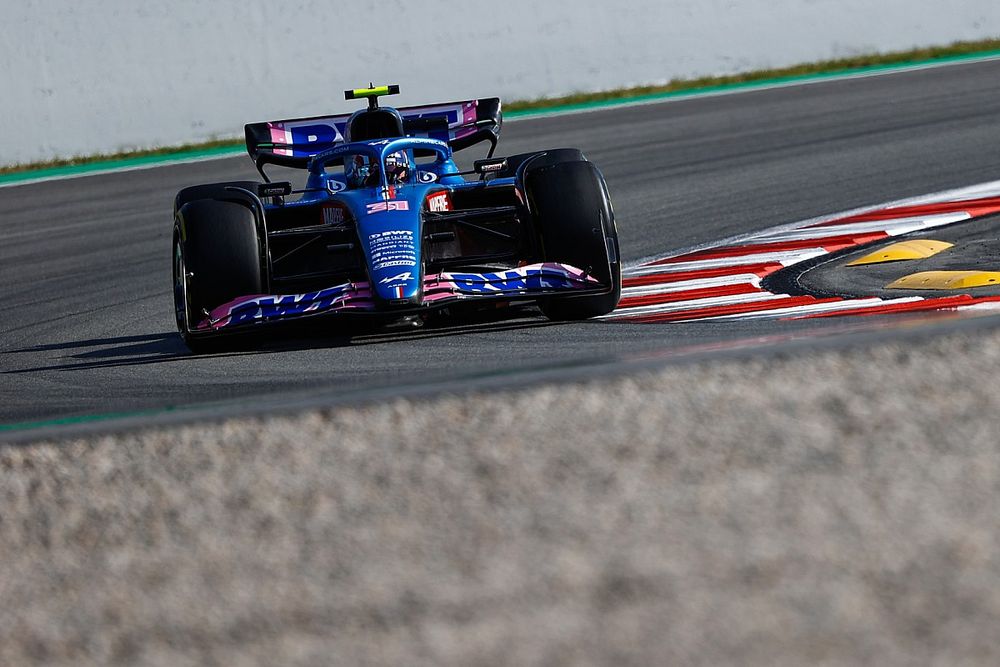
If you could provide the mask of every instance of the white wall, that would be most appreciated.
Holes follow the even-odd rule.
[[[0,115],[6,130],[0,153],[0,165],[239,136],[244,122],[350,110],[341,91],[372,82],[402,84],[399,105],[492,95],[514,100],[786,65],[862,53],[985,38],[1000,34],[1000,3],[995,0],[761,0],[500,0],[496,2],[283,0],[0,0]]]

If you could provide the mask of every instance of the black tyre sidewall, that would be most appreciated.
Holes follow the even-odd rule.
[[[549,319],[562,320],[586,319],[611,312],[620,300],[621,288],[620,257],[613,211],[602,175],[591,162],[573,161],[545,165],[540,167],[530,164],[523,177],[543,261],[563,263],[585,270],[603,283],[612,285],[611,292],[602,295],[554,297],[540,300],[539,305]],[[608,256],[608,238],[614,249],[614,258]]]
[[[204,316],[204,313],[241,296],[263,293],[264,280],[256,222],[252,210],[237,202],[206,200],[193,201],[183,204],[176,215],[175,248],[179,244],[186,273],[186,325],[181,332],[189,346],[194,348],[191,343],[202,338],[203,334],[192,334],[191,327]],[[175,274],[175,296],[177,291]]]

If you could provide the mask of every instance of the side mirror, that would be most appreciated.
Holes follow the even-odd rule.
[[[260,198],[275,197],[282,197],[292,194],[292,184],[289,182],[274,182],[272,183],[259,183],[257,186],[257,194]]]
[[[507,158],[493,158],[491,159],[476,160],[474,163],[474,171],[482,175],[493,174],[503,170],[507,165]]]

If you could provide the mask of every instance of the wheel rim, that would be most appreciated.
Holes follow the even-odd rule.
[[[175,315],[178,330],[183,334],[188,334],[188,314],[187,310],[188,298],[188,283],[182,245],[179,240],[175,231],[173,271]]]

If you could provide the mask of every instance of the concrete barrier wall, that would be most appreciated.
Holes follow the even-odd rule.
[[[108,0],[102,3],[61,0],[1,0],[4,19],[0,37],[0,115],[7,129],[0,165],[179,144],[240,135],[246,121],[346,111],[353,107],[342,99],[342,90],[371,82],[402,84],[401,105],[485,95],[522,99],[750,70],[865,53],[984,38],[1000,34],[1000,4],[993,0],[952,0],[946,3],[905,0],[677,0],[568,1],[512,0],[496,3],[387,0],[377,3],[235,0],[149,2],[145,0]]]

